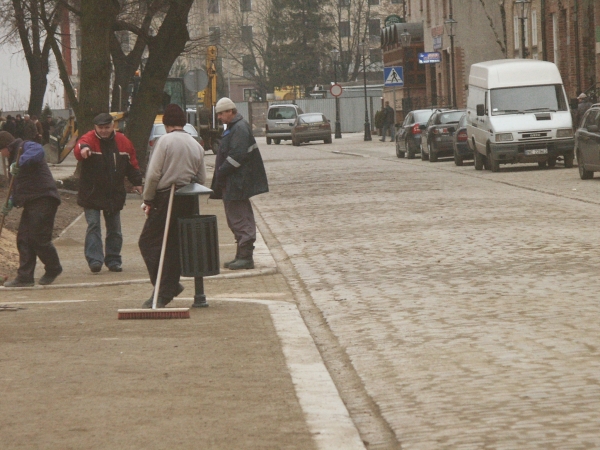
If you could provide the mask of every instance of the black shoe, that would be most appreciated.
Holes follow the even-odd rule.
[[[5,282],[3,287],[33,287],[34,285],[34,281],[24,281],[20,280],[17,278],[13,279],[15,280]]]
[[[108,266],[108,270],[112,272],[122,272],[122,266],[119,264],[116,264]]]
[[[230,264],[228,268],[231,270],[252,269],[254,268],[254,264],[253,259],[237,259],[236,261]]]
[[[38,284],[41,285],[49,285],[54,282],[57,277],[62,273],[62,268],[58,273],[51,275],[53,274],[48,274],[47,272],[39,279]]]
[[[159,296],[157,299],[157,308],[163,308],[173,300],[171,299],[166,299]],[[153,296],[150,297],[150,298],[143,303],[142,308],[145,309],[151,309],[153,304]]]
[[[234,259],[230,261],[224,263],[224,268],[229,268],[231,264],[232,264],[237,261],[237,257],[236,259]]]
[[[100,263],[93,263],[89,265],[89,267],[92,273],[96,273],[100,272],[102,268],[102,264]]]
[[[380,139],[381,142],[385,142],[385,140],[384,139]]]

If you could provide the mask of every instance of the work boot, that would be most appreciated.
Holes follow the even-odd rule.
[[[34,282],[33,280],[29,281],[25,281],[18,279],[20,278],[15,278],[14,280],[5,282],[3,287],[9,287],[7,288],[14,287],[32,287],[34,286]]]
[[[159,296],[157,299],[157,308],[163,308],[172,301],[172,297],[171,299],[167,299],[163,297]],[[151,309],[153,304],[153,294],[149,299],[144,302],[142,306],[143,309]]]
[[[239,245],[237,245],[236,252],[236,254],[233,260],[228,261],[223,264],[224,268],[229,268],[230,265],[236,261],[239,257]]]
[[[39,279],[38,284],[41,285],[49,285],[54,282],[54,281],[62,272],[62,267],[59,271],[52,274],[47,272]]]
[[[253,254],[254,247],[251,243],[239,247],[239,254],[237,259],[229,264],[228,268],[231,270],[254,269]]]

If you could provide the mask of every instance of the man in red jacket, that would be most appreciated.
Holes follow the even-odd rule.
[[[85,239],[85,256],[92,273],[100,272],[104,263],[112,272],[122,272],[121,250],[123,241],[120,220],[120,212],[125,204],[126,192],[123,179],[127,177],[138,193],[142,193],[142,180],[133,143],[121,133],[115,132],[113,117],[107,113],[101,113],[93,119],[94,129],[80,137],[74,149],[75,158],[82,162],[78,200],[78,204],[83,207],[88,226]],[[101,210],[104,217],[106,232],[105,246],[103,246],[101,230],[100,215]]]

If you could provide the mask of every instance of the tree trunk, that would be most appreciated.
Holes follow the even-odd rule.
[[[43,61],[37,61],[33,64],[29,64],[30,82],[30,98],[28,108],[28,113],[31,115],[35,115],[40,118],[43,107],[43,102],[47,86],[47,76],[48,72],[47,61],[47,56],[45,65]]]
[[[80,91],[79,102],[78,129],[80,136],[93,128],[93,118],[100,113],[109,111],[110,82],[111,69],[110,50],[110,37],[120,6],[118,0],[86,0],[81,3],[81,30],[82,44],[81,49],[82,57]]]
[[[164,87],[170,70],[177,57],[182,53],[190,37],[187,28],[188,14],[194,0],[173,0],[170,4],[168,11],[161,26],[158,31],[157,35],[150,40],[148,46],[148,59],[140,80],[140,86],[132,105],[126,130],[126,134],[133,143],[138,155],[138,159],[142,168],[145,169],[147,162],[147,149],[148,139],[154,120],[162,102]]]

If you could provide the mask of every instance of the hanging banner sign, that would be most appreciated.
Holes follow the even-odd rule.
[[[441,61],[441,53],[437,52],[427,52],[423,53],[418,53],[418,58],[419,64],[427,64],[440,63]]]

